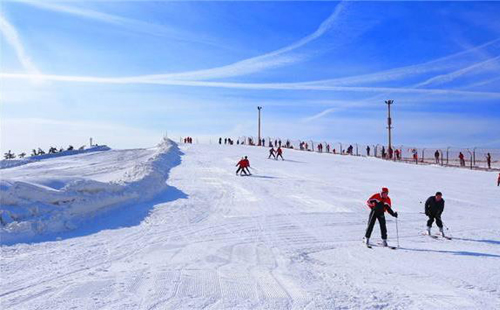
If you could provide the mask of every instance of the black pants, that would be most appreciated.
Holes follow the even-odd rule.
[[[434,221],[435,220],[436,220],[436,224],[439,228],[443,228],[443,224],[441,218],[441,214],[437,213],[432,213],[428,215],[429,219],[427,222],[427,226],[430,227],[431,227]]]
[[[281,155],[283,154],[278,154],[276,157],[277,160],[280,156],[282,160],[284,160],[283,156]]]
[[[374,209],[371,210],[368,223],[368,225],[365,236],[366,238],[370,238],[376,221],[378,219],[381,231],[381,236],[383,240],[387,239],[387,233],[386,222],[385,217],[383,211],[381,212]]]
[[[240,171],[244,173],[246,174],[250,174],[248,173],[250,172],[247,173],[245,170],[245,168],[240,166],[237,170],[236,173],[237,175]],[[247,169],[248,171],[248,168]]]

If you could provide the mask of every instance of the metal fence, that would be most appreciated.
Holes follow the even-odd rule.
[[[372,157],[388,160],[418,164],[430,164],[453,167],[458,167],[481,170],[491,170],[500,171],[500,149],[493,149],[473,147],[469,148],[444,147],[438,148],[425,148],[402,145],[395,145],[391,151],[387,146],[379,144],[370,145],[364,144],[326,141],[302,140],[273,137],[263,137],[259,145],[257,138],[252,136],[242,136],[237,139],[237,144],[251,145],[264,147],[277,146],[296,150],[344,155]],[[488,153],[491,159],[488,164]]]

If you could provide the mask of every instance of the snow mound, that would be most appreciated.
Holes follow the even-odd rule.
[[[179,160],[179,150],[176,144],[169,140],[165,140],[156,147],[150,149],[118,150],[61,158],[50,158],[31,165],[20,166],[3,171],[0,180],[0,231],[2,243],[46,233],[57,232],[74,229],[82,219],[123,204],[149,200],[166,189],[169,169]],[[117,164],[124,169],[116,170]]]

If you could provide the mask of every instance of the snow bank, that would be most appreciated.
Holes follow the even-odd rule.
[[[15,168],[20,170],[4,175],[0,179],[0,195],[1,199],[0,220],[0,231],[2,242],[11,242],[18,239],[25,239],[38,234],[74,229],[82,219],[121,204],[148,200],[167,188],[166,180],[170,169],[179,159],[179,150],[176,144],[169,140],[165,140],[156,147],[151,149],[143,149],[103,152],[99,154],[92,154],[92,161],[88,160],[90,155],[76,156],[69,161],[75,166],[83,166],[71,176],[60,176],[56,173],[51,177],[47,177],[53,171],[39,171],[35,165],[31,165]],[[110,170],[114,171],[113,165],[120,159],[124,160],[126,153],[129,157],[129,163],[118,162],[120,166],[131,166],[127,170],[114,173],[114,178],[106,177],[107,181],[102,181],[94,175],[86,177],[82,171],[89,171],[96,162],[105,162]],[[67,167],[68,160],[52,160],[49,170],[55,170]],[[100,168],[101,173],[110,173],[105,169]]]
[[[0,160],[0,169],[5,169],[19,166],[39,161],[45,159],[54,158],[73,155],[79,154],[83,154],[93,152],[97,152],[110,150],[109,146],[102,145],[104,146],[96,146],[83,150],[68,150],[61,152],[56,153],[33,156],[21,159]]]

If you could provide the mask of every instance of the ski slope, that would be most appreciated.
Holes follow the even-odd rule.
[[[71,231],[50,231],[33,238],[35,242],[6,244],[1,247],[0,307],[4,309],[499,309],[500,302],[500,188],[496,187],[496,174],[435,166],[419,166],[365,158],[284,150],[285,161],[267,160],[267,148],[217,145],[180,145],[180,151],[170,148],[129,150],[128,168],[141,167],[163,153],[171,159],[158,162],[167,172],[153,182],[135,184],[148,194],[154,186],[162,190],[144,200],[125,201],[104,213],[88,214]],[[93,166],[103,164],[88,177],[107,185],[121,179],[125,168],[119,161],[108,160],[111,153],[99,152],[92,161],[80,155],[57,159],[41,167],[43,161],[2,171],[2,182],[22,181],[32,184],[46,184],[47,175],[54,182],[78,177]],[[370,249],[361,244],[369,212],[364,201],[383,186],[389,187],[394,209],[399,212],[400,250],[377,247]],[[436,240],[420,235],[426,225],[422,202],[438,190],[443,192],[446,203],[443,220],[454,240]],[[255,175],[247,177],[234,176],[236,162],[244,155],[249,156]],[[387,215],[389,244],[397,245],[395,219]],[[377,223],[371,239],[376,243],[380,233]]]

